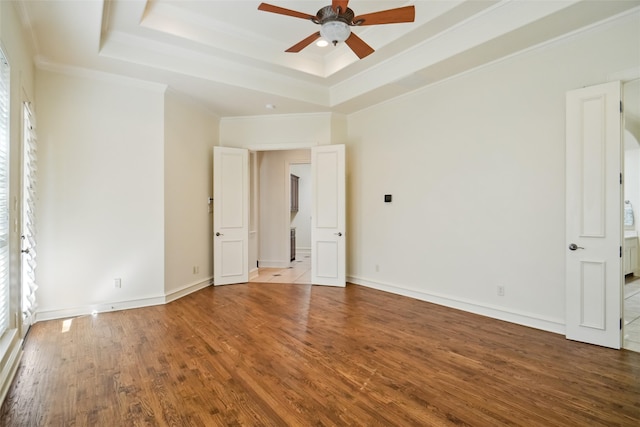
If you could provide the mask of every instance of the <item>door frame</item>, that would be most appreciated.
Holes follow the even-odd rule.
[[[309,153],[309,160],[304,159],[298,160],[289,160],[285,161],[285,179],[289,174],[289,168],[290,164],[311,164],[311,159],[310,154],[312,148],[320,145],[313,142],[290,143],[292,144],[283,143],[260,145],[251,145],[247,147],[250,153],[255,153],[257,157],[259,152],[284,151],[290,151],[307,150]],[[286,246],[289,241],[290,219],[290,211],[285,208],[285,213],[281,220],[283,225],[287,225],[283,229],[285,230],[283,242],[283,253],[287,253]],[[258,263],[260,256],[260,241],[263,239],[260,227],[260,207],[256,212],[256,217],[257,243],[258,249],[257,253]],[[285,203],[290,200],[290,188],[286,179],[283,190]],[[259,178],[259,167],[256,167],[255,171],[257,175],[257,188],[259,189],[261,186]],[[251,203],[250,210],[254,209],[254,201],[251,197]],[[255,198],[259,201],[259,193]]]
[[[640,84],[640,70],[635,69],[631,72],[625,73],[624,78],[620,79],[622,84],[621,91],[621,97],[623,104],[622,120],[621,139],[622,163],[622,172],[624,177],[626,168],[625,159],[625,144],[624,135],[626,127],[626,114],[625,101],[626,85],[633,82],[636,82]],[[625,283],[624,264],[623,264],[621,298],[621,307],[622,329],[621,348],[625,348],[625,340],[624,338],[627,327],[624,320],[625,318],[625,302],[624,287]],[[621,210],[624,216],[624,200],[626,180],[623,179],[621,203],[622,203]],[[622,240],[621,244],[624,250],[625,241],[624,234],[624,221],[622,221]],[[638,229],[639,225],[636,225],[636,229]],[[625,263],[623,257],[622,263]],[[636,218],[637,223],[638,218]]]
[[[310,161],[301,161],[291,160],[285,161],[285,178],[289,176],[289,166],[292,164],[312,164],[311,155],[311,151],[313,148],[323,146],[323,145],[311,142],[300,142],[302,143],[284,144],[251,145],[245,148],[251,152],[286,151],[309,150],[310,157]],[[286,224],[283,242],[283,250],[289,241],[290,223],[290,211],[285,208],[285,214],[283,217],[283,224]],[[285,203],[287,203],[290,199],[290,187],[285,179],[284,191]],[[259,225],[258,228],[258,242],[262,241],[262,235]],[[313,248],[311,248],[311,261],[313,266]],[[339,145],[337,144],[325,144],[328,145]],[[258,217],[260,216],[259,209],[258,211]],[[261,187],[259,183],[257,187]],[[287,253],[286,250],[282,253]]]

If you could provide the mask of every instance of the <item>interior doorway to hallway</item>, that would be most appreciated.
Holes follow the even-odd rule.
[[[214,285],[247,283],[259,274],[258,267],[286,268],[291,266],[290,219],[290,188],[286,184],[290,179],[289,166],[293,163],[311,163],[311,241],[310,245],[311,281],[313,285],[346,287],[346,215],[345,144],[328,144],[294,150],[294,157],[287,157],[287,150],[279,150],[275,147],[270,151],[262,152],[241,148],[215,146],[213,151],[214,169],[213,178],[214,212],[213,221]],[[304,159],[295,158],[300,154]],[[278,167],[269,167],[269,163]]]
[[[309,149],[258,151],[251,154],[256,157],[251,169],[252,176],[251,214],[256,216],[251,221],[255,237],[255,267],[250,275],[250,282],[258,282],[312,284],[311,275],[311,167],[310,158],[311,154]]]

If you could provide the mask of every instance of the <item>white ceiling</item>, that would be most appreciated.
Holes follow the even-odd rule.
[[[318,26],[308,20],[259,11],[260,0],[21,0],[18,5],[23,24],[32,38],[39,66],[57,69],[92,70],[160,83],[205,103],[221,117],[332,111],[350,113],[574,31],[640,6],[640,0],[392,0],[378,1],[351,0],[349,6],[357,15],[414,4],[416,9],[416,22],[353,28],[354,32],[377,51],[360,61],[345,44],[322,48],[312,45],[297,53],[284,53],[286,49],[318,30]],[[331,0],[269,0],[268,3],[313,15]],[[274,110],[265,109],[266,104],[276,105]]]

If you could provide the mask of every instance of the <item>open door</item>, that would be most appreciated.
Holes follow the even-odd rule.
[[[214,147],[213,162],[214,166],[213,177],[214,200],[213,231],[214,285],[234,284],[248,282],[249,204],[249,159],[248,150],[224,147]]]
[[[622,205],[621,90],[620,81],[569,91],[566,100],[566,302],[566,338],[613,348],[621,348],[621,293],[623,278],[621,261],[622,251],[622,236],[621,213]]]
[[[22,176],[21,187],[21,213],[20,217],[21,229],[21,297],[22,325],[21,336],[25,337],[34,320],[34,315],[37,308],[36,293],[37,288],[35,272],[36,266],[36,205],[36,182],[37,142],[33,115],[29,103],[25,102],[23,106]]]
[[[345,196],[345,145],[316,146],[311,149],[312,179],[312,212],[311,229],[312,283],[320,285],[346,286],[346,275]]]

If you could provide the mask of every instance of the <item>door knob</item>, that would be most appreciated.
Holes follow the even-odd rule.
[[[22,249],[21,251],[22,253],[29,254],[30,252],[29,248],[25,249]]]
[[[218,236],[223,236],[223,234],[219,232],[216,232],[215,235]]]
[[[333,233],[336,235],[340,237],[341,235],[342,237],[342,233],[340,232],[336,233]]]
[[[576,243],[572,243],[567,247],[571,250],[574,251],[578,249],[584,249],[584,247],[581,247],[575,244]]]

